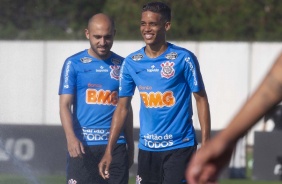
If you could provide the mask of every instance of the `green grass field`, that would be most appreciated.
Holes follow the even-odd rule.
[[[23,176],[17,175],[13,175],[1,174],[0,172],[0,184],[64,184],[66,183],[64,175],[53,175],[43,176],[33,177],[33,181],[32,178],[27,178]],[[219,184],[281,184],[282,182],[280,181],[254,181],[250,179],[252,175],[252,169],[248,167],[247,168],[246,175],[247,179],[227,179],[221,180],[220,179]],[[247,159],[248,161],[252,159],[252,149],[248,149],[247,152]],[[135,184],[135,177],[131,177],[129,183],[130,184]]]
[[[37,182],[30,181],[30,180],[20,176],[10,175],[6,175],[0,174],[0,184],[65,184],[65,176],[41,176],[37,178]],[[218,183],[223,184],[281,184],[281,181],[254,181],[247,179],[243,179],[245,180],[222,180]],[[135,178],[130,178],[130,180],[129,184],[135,184]]]

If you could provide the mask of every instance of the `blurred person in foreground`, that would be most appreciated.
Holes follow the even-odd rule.
[[[89,19],[88,26],[85,30],[85,34],[90,43],[90,48],[75,54],[66,59],[62,69],[59,92],[60,98],[60,112],[61,122],[65,132],[67,143],[68,152],[67,165],[67,183],[77,183],[86,184],[90,183],[101,184],[128,184],[129,168],[133,163],[133,153],[134,149],[133,136],[133,119],[131,105],[128,104],[129,113],[124,117],[127,121],[124,131],[117,136],[117,143],[113,150],[113,163],[109,169],[113,176],[105,181],[99,174],[98,165],[105,151],[108,140],[112,117],[118,101],[119,73],[122,62],[124,58],[111,51],[115,34],[115,30],[114,21],[107,15],[101,13],[93,16]]]
[[[210,114],[208,100],[200,71],[198,60],[192,52],[184,48],[179,47],[166,41],[166,32],[170,29],[171,23],[171,10],[166,4],[159,2],[152,2],[143,6],[141,19],[140,30],[146,45],[142,48],[126,57],[123,63],[120,76],[120,80],[119,101],[113,117],[109,141],[105,154],[99,165],[100,173],[103,178],[111,178],[113,174],[109,169],[111,165],[113,150],[116,141],[121,130],[125,123],[126,118],[129,111],[130,103],[136,87],[138,88],[141,100],[140,115],[140,132],[139,143],[138,166],[136,181],[137,184],[179,184],[186,183],[185,178],[185,173],[186,165],[197,148],[197,142],[192,120],[192,93],[195,98],[201,127],[203,145],[209,139],[210,133]]]
[[[186,177],[190,184],[195,184],[216,183],[220,172],[228,163],[231,157],[234,148],[238,139],[245,135],[250,128],[265,114],[269,111],[277,104],[282,100],[282,52],[275,62],[272,67],[259,86],[234,117],[225,129],[220,132],[205,145],[199,149],[199,150],[193,157],[187,169],[186,173]]]

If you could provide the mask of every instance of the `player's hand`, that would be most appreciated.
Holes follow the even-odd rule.
[[[85,154],[85,152],[83,144],[75,137],[70,137],[67,139],[67,143],[68,151],[71,157],[82,157],[82,154]]]
[[[110,153],[105,152],[105,153],[98,166],[99,168],[99,174],[105,179],[109,179],[110,176],[109,169],[112,159],[112,157]]]
[[[206,143],[206,145],[201,147],[194,155],[189,163],[188,167],[186,171],[186,178],[189,184],[212,184],[217,183],[218,176],[220,172],[229,162],[234,148],[228,145],[225,146],[220,139],[214,139]]]

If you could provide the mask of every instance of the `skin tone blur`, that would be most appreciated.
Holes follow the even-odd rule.
[[[282,100],[282,52],[277,59],[274,64],[257,89],[245,103],[239,111],[234,117],[228,125],[227,128],[222,131],[213,138],[205,145],[195,154],[186,171],[186,178],[189,182],[189,184],[203,184],[210,183],[208,184],[216,183],[221,170],[229,163],[232,153],[234,149],[239,138],[246,134],[249,129],[258,122],[261,117]]]

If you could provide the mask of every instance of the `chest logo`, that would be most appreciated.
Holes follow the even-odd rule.
[[[147,72],[159,72],[159,69],[157,67],[156,69],[154,65],[152,65],[150,69],[147,69]]]
[[[178,56],[176,52],[172,52],[170,53],[165,56],[165,57],[170,60],[173,60],[177,58]]]
[[[132,58],[134,61],[138,61],[142,59],[143,57],[143,55],[139,53],[139,54],[132,56]]]
[[[120,66],[118,65],[112,65],[110,66],[111,70],[110,74],[111,78],[112,78],[116,80],[119,80],[120,68]]]
[[[87,57],[84,57],[79,60],[83,63],[88,63],[92,62],[92,59]]]
[[[175,71],[173,67],[174,66],[174,62],[171,62],[167,61],[161,64],[162,69],[161,72],[161,76],[164,78],[170,79],[168,78],[171,78],[173,75],[174,77]]]
[[[115,65],[118,65],[122,62],[118,59],[114,58],[110,61]]]

